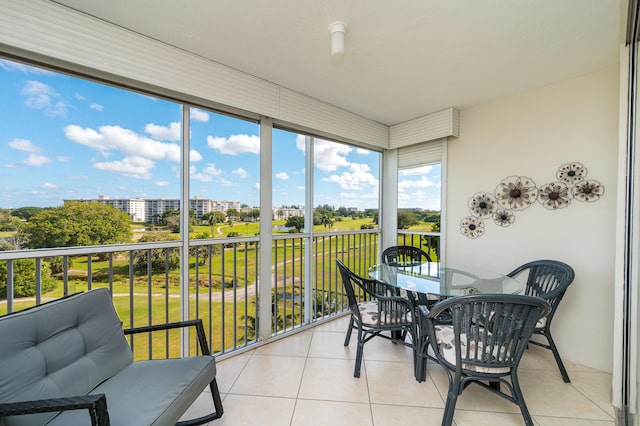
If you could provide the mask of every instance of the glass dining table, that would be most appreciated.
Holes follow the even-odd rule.
[[[491,293],[516,294],[524,291],[524,284],[514,279],[502,274],[476,267],[460,266],[452,266],[439,262],[428,262],[419,264],[399,265],[380,264],[372,266],[369,270],[369,276],[389,285],[414,292],[418,294],[440,297],[448,297],[474,294]]]
[[[386,284],[405,291],[414,302],[418,304],[429,306],[444,298],[476,294],[517,294],[524,291],[525,284],[500,273],[476,267],[460,266],[453,266],[438,262],[425,262],[427,263],[400,265],[379,264],[372,266],[369,270],[369,276]],[[415,359],[415,379],[421,382],[426,379],[426,358],[418,356],[418,352],[424,350],[427,342],[425,333],[420,330],[420,321],[417,321],[417,341],[415,345],[416,354]],[[499,383],[491,383],[491,386],[499,387]],[[443,323],[447,322],[447,318],[442,318]]]

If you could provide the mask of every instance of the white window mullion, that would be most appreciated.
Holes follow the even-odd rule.
[[[272,140],[273,123],[271,118],[261,118],[260,123],[260,244],[259,297],[257,318],[258,322],[257,326],[260,340],[268,340],[272,335],[272,301],[271,292],[272,272],[271,268],[272,260],[271,251],[272,241]]]

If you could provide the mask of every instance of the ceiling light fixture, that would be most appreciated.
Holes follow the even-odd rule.
[[[331,56],[341,56],[344,52],[344,48],[345,36],[347,28],[346,23],[342,22],[334,22],[329,26],[329,30],[331,35]]]

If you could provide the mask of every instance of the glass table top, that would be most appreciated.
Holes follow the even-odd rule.
[[[503,274],[473,267],[447,265],[437,262],[426,262],[428,263],[395,266],[384,264],[375,265],[368,270],[370,276],[392,286],[420,293],[444,296],[455,296],[472,294],[493,293],[515,294],[523,292],[524,284]]]

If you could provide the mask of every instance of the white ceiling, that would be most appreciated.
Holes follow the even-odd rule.
[[[61,4],[310,96],[387,125],[392,125],[450,107],[462,109],[517,92],[616,65],[619,51],[620,0],[216,0],[55,0]],[[342,61],[331,57],[329,26],[336,21],[345,21],[348,27]]]

